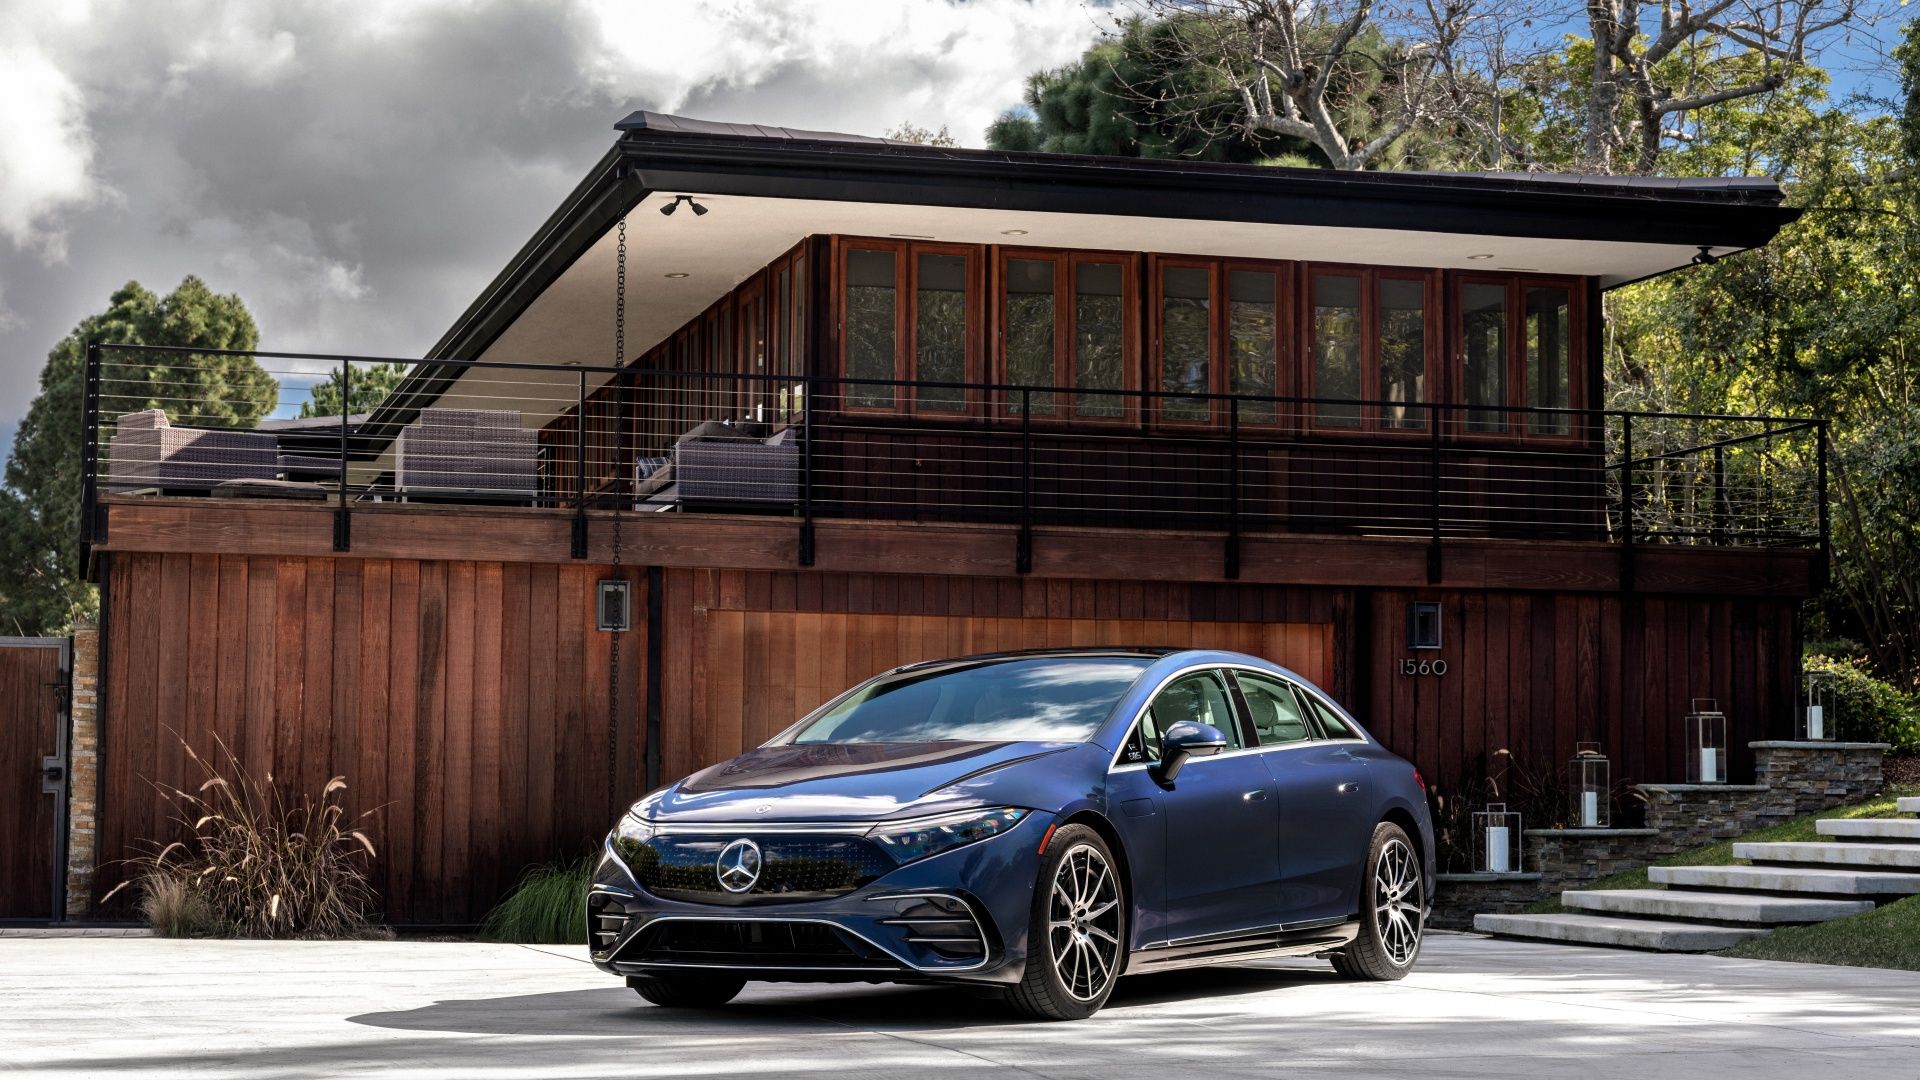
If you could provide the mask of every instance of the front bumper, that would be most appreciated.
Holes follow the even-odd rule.
[[[587,902],[591,957],[597,968],[621,976],[689,970],[724,970],[767,981],[963,981],[1001,984],[1019,981],[1023,970],[1040,842],[1053,818],[1033,813],[1006,833],[901,866],[857,889],[831,898],[784,903],[762,898],[747,906],[691,902],[654,895],[640,886],[611,846],[604,849]]]

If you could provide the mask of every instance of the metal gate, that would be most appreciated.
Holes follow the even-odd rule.
[[[68,710],[70,698],[70,639],[61,638],[0,638],[0,919],[45,921],[57,919],[64,907]]]

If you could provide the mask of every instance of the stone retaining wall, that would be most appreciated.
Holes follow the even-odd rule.
[[[67,919],[84,919],[89,912],[96,859],[99,739],[98,726],[98,631],[94,625],[80,624],[72,632],[68,802],[68,828],[65,911]]]
[[[1430,925],[1445,929],[1470,928],[1473,914],[1514,912],[1562,891],[1791,818],[1863,800],[1883,790],[1882,759],[1888,744],[1866,743],[1762,741],[1749,744],[1757,756],[1755,785],[1639,785],[1636,790],[1646,803],[1647,829],[1542,829],[1525,831],[1524,874],[1507,875],[1465,874],[1441,875]]]

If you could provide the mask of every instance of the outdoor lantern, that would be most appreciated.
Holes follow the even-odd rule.
[[[1572,800],[1570,815],[1574,828],[1606,828],[1610,821],[1610,764],[1597,741],[1577,743],[1577,752],[1570,764]]]
[[[1811,741],[1831,740],[1837,738],[1837,723],[1839,718],[1834,695],[1836,683],[1834,675],[1828,671],[1806,671],[1803,678],[1802,738]]]
[[[1521,856],[1522,823],[1520,813],[1508,812],[1504,803],[1491,803],[1482,811],[1472,814],[1475,842],[1475,870],[1480,873],[1503,874],[1519,872],[1522,865]]]
[[[1685,718],[1685,745],[1687,749],[1687,783],[1720,784],[1727,781],[1726,716],[1719,710],[1715,699],[1693,699],[1692,710]]]

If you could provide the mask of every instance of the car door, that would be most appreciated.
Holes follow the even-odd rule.
[[[1311,714],[1310,696],[1281,678],[1245,670],[1235,670],[1234,678],[1262,748],[1260,756],[1276,786],[1278,806],[1277,824],[1280,868],[1280,904],[1285,924],[1306,923],[1343,918],[1357,911],[1364,861],[1372,834],[1370,778],[1365,760],[1352,751],[1365,745],[1362,741],[1327,739]]]
[[[1153,699],[1120,753],[1120,768],[1134,771],[1140,796],[1152,799],[1164,826],[1163,901],[1160,940],[1178,940],[1275,925],[1279,920],[1279,841],[1275,783],[1258,755],[1250,752],[1223,671],[1210,669],[1182,675],[1168,683]],[[1210,724],[1226,734],[1229,748],[1214,757],[1189,759],[1171,784],[1154,783],[1150,769],[1160,758],[1159,733],[1181,720]]]

